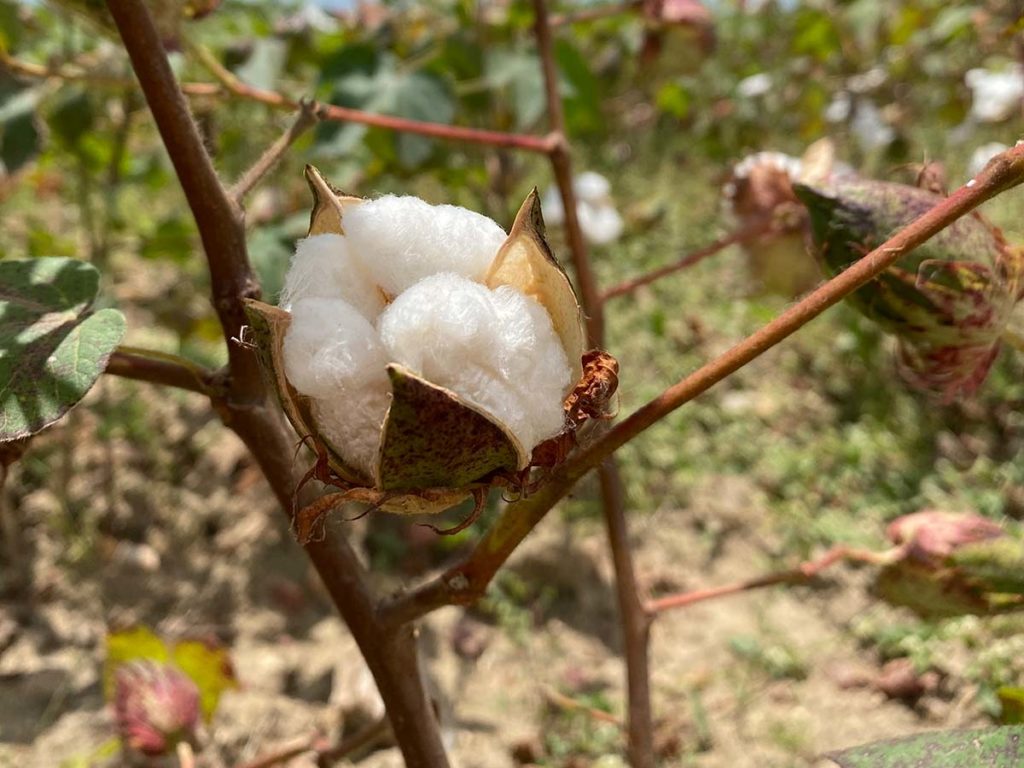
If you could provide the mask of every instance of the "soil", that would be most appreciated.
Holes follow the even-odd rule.
[[[360,657],[241,444],[205,411],[201,398],[185,394],[157,398],[143,385],[106,380],[72,419],[39,438],[27,460],[13,469],[6,500],[22,537],[3,560],[5,598],[0,605],[0,764],[26,768],[118,764],[101,753],[114,733],[101,682],[105,634],[112,629],[142,623],[169,637],[211,635],[229,647],[241,687],[227,693],[205,736],[201,766],[231,766],[285,743],[320,733],[332,740],[380,716],[380,704]],[[653,631],[652,670],[663,764],[724,768],[829,765],[818,756],[828,750],[917,731],[983,723],[969,685],[950,680],[928,686],[912,705],[888,698],[874,682],[881,667],[874,651],[857,647],[849,625],[870,606],[864,573],[842,567],[811,586],[775,588],[704,603],[660,616]],[[486,611],[441,610],[424,622],[421,644],[432,684],[437,690],[454,766],[496,768],[530,761],[566,767],[624,765],[617,756],[595,757],[603,723],[582,714],[584,739],[564,700],[607,701],[614,716],[622,716],[623,669],[603,527],[594,519],[569,520],[555,512],[532,534],[508,567],[518,586]],[[778,548],[757,490],[740,477],[718,476],[694,489],[687,508],[667,505],[631,520],[636,557],[644,584],[655,593],[731,582],[765,572]],[[381,589],[395,588],[398,575],[444,557],[443,543],[406,520],[388,517],[345,523],[338,514],[334,525],[347,526],[356,541],[391,542],[400,566],[381,581]],[[103,403],[143,403],[149,432],[86,440],[99,429]],[[401,765],[396,749],[386,746],[359,757],[357,764],[374,768]],[[305,755],[287,764],[313,766]]]

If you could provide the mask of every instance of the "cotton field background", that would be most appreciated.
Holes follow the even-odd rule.
[[[394,595],[465,555],[505,508],[566,457],[526,466],[539,445],[571,451],[757,329],[855,258],[857,243],[821,242],[837,230],[831,194],[880,181],[900,184],[899,205],[924,208],[974,177],[1024,136],[1024,10],[1013,0],[706,0],[552,3],[550,25],[579,223],[604,305],[604,349],[618,360],[618,391],[563,441],[561,404],[580,375],[575,299],[493,267],[537,201],[553,255],[575,282],[566,209],[543,144],[551,125],[530,2],[327,3],[191,0],[148,5],[217,172],[234,181],[284,133],[291,143],[245,199],[245,241],[266,302],[292,313],[281,370],[333,449],[365,485],[382,485],[382,426],[398,363],[498,424],[515,457],[502,471],[433,505],[442,515],[403,515],[389,490],[327,514],[370,569],[377,594]],[[915,256],[907,280],[878,281],[618,450],[638,590],[651,606],[718,586],[736,593],[664,611],[651,628],[654,765],[728,768],[831,766],[825,752],[914,733],[1024,723],[1024,618],[1020,608],[1024,497],[1024,319],[1021,308],[1024,192],[1009,190]],[[0,765],[26,767],[403,765],[367,664],[298,541],[320,529],[289,525],[252,456],[193,383],[167,389],[119,375],[102,375],[77,406],[26,443],[0,442]],[[196,374],[228,361],[197,227],[118,35],[101,2],[0,2],[0,300],[0,331],[17,320],[3,265],[56,257],[88,262],[99,272],[92,311],[119,310],[125,319],[119,349]],[[624,644],[597,478],[586,476],[529,536],[472,607],[446,606],[419,623],[419,656],[452,765],[468,767],[614,768],[629,765]],[[287,135],[302,98],[366,113],[531,138],[526,151],[330,118]],[[18,345],[3,338],[0,405],[7,409],[19,371]],[[338,229],[317,228],[316,185],[341,200]],[[293,433],[296,465],[317,483],[326,471]],[[963,555],[962,545],[993,540],[1002,548],[989,559]],[[950,297],[939,312],[921,310],[921,296]],[[764,589],[744,582],[779,573]]]

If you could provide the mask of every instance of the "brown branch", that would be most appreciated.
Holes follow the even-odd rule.
[[[233,185],[229,192],[229,196],[237,206],[242,207],[246,196],[280,160],[283,155],[300,136],[316,124],[319,117],[311,101],[303,100],[299,106],[299,111],[295,119],[288,128]]]
[[[333,746],[328,746],[322,736],[318,735],[308,738],[297,739],[274,750],[245,763],[240,764],[235,768],[272,768],[302,755],[313,753],[316,757],[317,765],[326,768],[354,752],[369,745],[390,731],[391,726],[386,716],[370,724]]]
[[[137,88],[135,79],[81,69],[76,65],[43,65],[18,59],[12,56],[0,45],[0,66],[15,75],[37,79],[51,79],[66,82],[84,82],[94,86],[118,88]],[[224,92],[220,85],[212,83],[183,83],[179,85],[183,92],[192,96],[214,96]]]
[[[222,395],[216,382],[216,373],[177,356],[133,347],[121,346],[116,349],[109,359],[105,373],[125,378],[167,386],[203,394],[215,398]]]
[[[699,589],[646,601],[644,608],[651,617],[669,610],[685,607],[701,602],[775,585],[807,583],[828,568],[840,562],[855,562],[877,564],[885,561],[886,554],[854,549],[842,546],[831,549],[819,558],[804,563],[797,567],[723,586]]]
[[[617,601],[622,625],[628,705],[627,742],[632,768],[654,768],[653,725],[650,696],[649,651],[649,620],[643,609],[637,587],[625,510],[625,500],[620,474],[614,457],[608,457],[598,469],[601,493],[601,503],[614,564]],[[548,116],[553,135],[561,137],[548,155],[562,202],[572,262],[579,286],[591,345],[604,346],[604,314],[601,296],[579,220],[569,144],[567,139],[563,106],[559,92],[552,33],[545,0],[534,0],[535,34],[542,67]]]
[[[226,338],[236,336],[244,320],[241,307],[242,298],[259,293],[249,268],[240,209],[231,202],[217,177],[163,53],[161,42],[145,4],[139,0],[106,0],[198,225],[207,255],[216,305]],[[392,629],[380,623],[366,570],[344,536],[328,527],[323,539],[305,547],[331,598],[352,633],[376,681],[408,768],[447,768],[448,763],[435,718],[420,677],[415,635],[411,628]],[[230,345],[230,396],[219,410],[224,421],[243,440],[257,462],[286,514],[299,479],[293,459],[295,436],[284,425],[280,411],[267,403],[254,354],[239,345]]]
[[[567,494],[581,477],[664,416],[708,390],[715,384],[781,342],[836,303],[883,272],[889,266],[960,217],[996,195],[1024,181],[1024,142],[994,159],[978,177],[908,225],[835,278],[829,280],[753,334],[668,389],[625,419],[588,447],[575,454],[551,474],[548,482],[534,494],[509,506],[463,560],[430,581],[387,602],[381,609],[382,618],[391,623],[409,622],[443,605],[471,603],[484,593],[491,578],[519,544],[555,504]]]
[[[661,267],[650,272],[630,279],[604,290],[601,298],[603,302],[631,293],[664,277],[692,266],[732,245],[748,242],[771,232],[772,224],[770,218],[745,226],[701,248],[694,250],[674,263]]]
[[[255,402],[262,398],[263,388],[255,356],[229,340],[238,337],[245,320],[242,298],[259,296],[258,285],[248,263],[241,210],[227,195],[217,175],[168,62],[159,36],[145,7],[131,0],[108,0],[108,6],[120,32],[135,72],[196,221],[210,270],[214,307],[220,320],[228,346],[230,372],[229,397],[240,402]]]
[[[468,128],[457,126],[376,114],[354,109],[312,101],[312,105],[321,120],[356,123],[456,142],[479,144],[549,154],[556,143],[556,138],[551,136],[543,137]],[[219,62],[214,54],[206,49],[198,46],[193,49],[201,62],[227,90],[241,98],[261,103],[273,108],[293,111],[299,107],[301,102],[278,92],[252,86],[239,79]]]

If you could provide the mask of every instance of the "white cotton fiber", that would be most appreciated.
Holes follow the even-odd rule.
[[[292,308],[292,321],[284,340],[283,350],[286,376],[299,393],[311,398],[312,413],[320,432],[334,447],[344,460],[372,477],[380,438],[381,427],[390,402],[391,392],[386,370],[389,359],[374,328],[362,314],[341,299],[300,299]]]
[[[399,296],[383,313],[378,322],[380,338],[389,356],[432,382],[449,389],[498,418],[528,449],[560,430],[563,420],[562,402],[570,383],[570,370],[564,350],[546,311],[538,303],[506,285],[494,290],[451,273],[429,276]]]
[[[610,202],[611,185],[607,178],[593,171],[586,171],[575,177],[573,185],[577,198],[581,201],[596,204]]]
[[[389,195],[346,209],[344,224],[347,239],[352,253],[363,265],[370,278],[390,295],[395,296],[430,275],[442,272],[454,273],[473,280],[481,280],[506,238],[505,232],[492,220],[482,215],[459,207],[448,205],[433,206],[415,197],[401,197]]]
[[[384,307],[383,295],[375,286],[359,262],[352,257],[346,238],[336,234],[321,234],[302,239],[297,244],[278,304],[286,310],[301,299],[314,298],[328,298],[343,299],[358,310],[366,319],[374,320]]]
[[[387,354],[370,322],[349,304],[341,299],[301,299],[291,308],[292,321],[284,339],[283,350],[286,377],[301,394],[313,397],[334,397],[340,388],[355,388],[375,384],[387,387],[386,366],[388,362]]]
[[[369,385],[361,387],[341,389],[329,399],[312,399],[312,413],[320,432],[338,452],[344,461],[372,478],[376,467],[383,422],[390,406],[391,396],[389,386]]]

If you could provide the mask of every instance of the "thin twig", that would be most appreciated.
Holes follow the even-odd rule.
[[[336,746],[322,750],[318,754],[317,763],[320,768],[327,768],[348,755],[372,744],[389,733],[391,729],[390,721],[385,717],[368,725],[361,730],[345,739]]]
[[[34,79],[50,79],[65,82],[85,82],[92,86],[118,88],[137,88],[135,79],[82,69],[77,65],[62,64],[58,65],[43,65],[18,59],[12,56],[0,44],[0,66],[13,74]],[[213,83],[196,83],[181,83],[181,90],[189,96],[215,96],[224,92],[220,85]]]
[[[830,279],[754,333],[663,392],[549,474],[548,482],[531,496],[509,505],[463,560],[435,578],[381,606],[382,619],[390,623],[407,623],[446,604],[468,604],[483,595],[490,580],[520,543],[556,503],[566,495],[581,477],[661,418],[710,389],[715,384],[775,346],[848,295],[876,277],[897,260],[982,203],[1024,181],[1024,142],[992,160],[978,177],[943,200],[836,277]]]
[[[610,713],[584,704],[545,685],[542,690],[545,698],[548,702],[562,709],[583,712],[593,719],[614,725],[621,729],[623,725],[621,719]]]
[[[197,224],[210,270],[214,304],[226,339],[237,338],[246,320],[242,298],[259,296],[258,284],[249,264],[245,244],[245,233],[241,211],[227,195],[218,177],[166,57],[162,53],[162,43],[143,4],[132,0],[108,0],[108,5],[121,33],[132,64]],[[255,355],[238,345],[229,343],[228,350],[231,379],[228,396],[241,402],[261,400],[264,390]]]
[[[886,554],[838,546],[829,550],[822,556],[793,568],[728,585],[699,589],[662,597],[647,601],[644,607],[647,613],[652,616],[674,609],[689,606],[700,602],[771,586],[783,584],[797,584],[809,582],[824,570],[840,562],[853,562],[877,564],[884,562]]]
[[[279,161],[284,154],[299,137],[317,123],[319,118],[313,102],[302,99],[295,119],[286,130],[237,181],[229,191],[229,195],[239,207],[243,207],[244,199],[263,178]]]
[[[771,232],[772,226],[770,218],[743,227],[704,246],[689,253],[674,263],[659,268],[647,273],[622,282],[605,290],[602,295],[603,302],[631,293],[662,278],[690,267],[732,245],[748,242]]]
[[[135,347],[119,346],[109,358],[105,373],[125,378],[173,387],[211,396],[217,396],[216,373],[179,356]]]
[[[555,137],[543,137],[468,128],[457,126],[376,114],[354,109],[312,101],[313,107],[322,120],[363,124],[406,133],[411,133],[445,140],[524,150],[544,154],[550,153],[556,141]],[[200,46],[192,47],[200,61],[227,90],[239,97],[264,104],[275,109],[296,110],[301,102],[276,91],[254,87],[241,80],[220,63],[212,52]]]
[[[318,734],[311,737],[295,739],[249,761],[239,764],[234,768],[269,768],[284,763],[309,752],[316,752],[322,748],[323,737]]]

